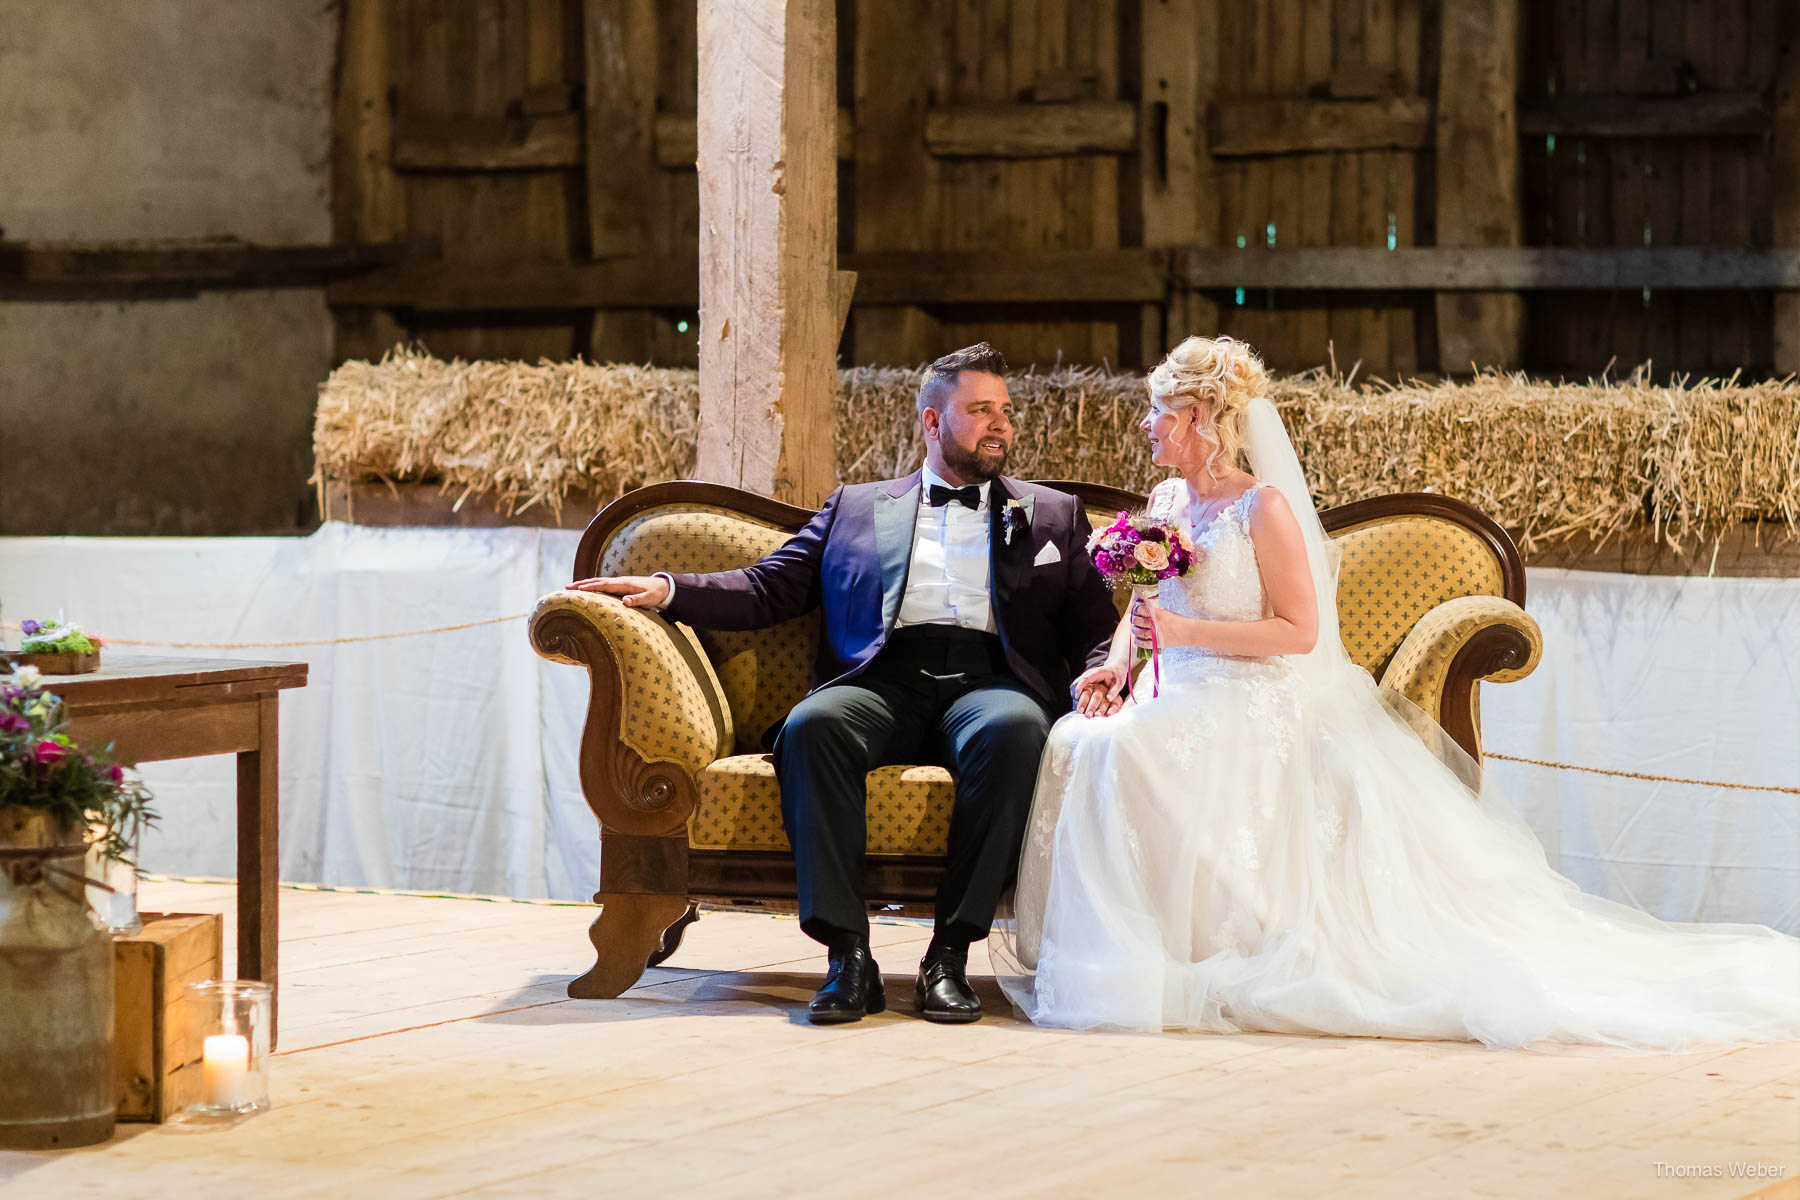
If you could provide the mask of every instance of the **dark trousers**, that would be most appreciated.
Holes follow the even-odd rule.
[[[1051,714],[1007,668],[998,637],[944,626],[915,626],[897,630],[876,660],[857,679],[813,692],[790,712],[773,746],[784,823],[796,861],[801,928],[812,938],[829,944],[837,934],[868,934],[868,919],[860,884],[866,848],[866,773],[879,766],[919,763],[945,765],[956,779],[946,872],[936,898],[936,932],[947,940],[967,943],[986,937],[1002,893],[1012,884]]]

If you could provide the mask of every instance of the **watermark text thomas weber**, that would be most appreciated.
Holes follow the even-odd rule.
[[[1676,1163],[1657,1161],[1653,1164],[1657,1178],[1731,1178],[1775,1180],[1785,1178],[1790,1169],[1787,1165],[1757,1161],[1732,1160],[1724,1163]]]

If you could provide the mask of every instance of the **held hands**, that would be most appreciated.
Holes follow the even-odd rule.
[[[575,590],[617,596],[627,607],[642,608],[654,608],[667,601],[670,591],[668,581],[659,577],[626,576],[622,577],[597,577],[577,581],[567,586],[568,590]]]
[[[1124,666],[1109,662],[1083,672],[1074,682],[1072,689],[1075,694],[1075,711],[1085,717],[1103,717],[1115,714],[1124,706],[1121,694],[1127,681],[1127,672]]]

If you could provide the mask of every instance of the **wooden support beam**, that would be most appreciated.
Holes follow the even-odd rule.
[[[567,169],[583,162],[581,121],[575,113],[550,116],[490,118],[403,116],[394,124],[392,161],[396,169],[419,172],[444,172]]]
[[[1432,146],[1431,105],[1428,98],[1413,96],[1392,96],[1373,100],[1316,100],[1294,99],[1238,100],[1216,102],[1208,106],[1209,150],[1216,157],[1266,156],[1313,152],[1370,150],[1389,148],[1420,150]]]
[[[1700,137],[1763,136],[1769,132],[1771,121],[1770,106],[1761,92],[1710,92],[1673,96],[1614,95],[1564,95],[1550,101],[1539,100],[1519,109],[1519,131],[1527,136],[1654,137]]]
[[[1773,113],[1771,149],[1773,240],[1776,246],[1800,252],[1800,13],[1790,8],[1784,9],[1779,29],[1780,45],[1773,91]],[[1777,291],[1772,307],[1774,368],[1778,374],[1800,374],[1800,285],[1791,290]]]
[[[1523,195],[1517,113],[1521,20],[1519,0],[1442,0],[1440,8],[1440,80],[1436,111],[1436,240],[1440,247],[1519,247],[1523,240]],[[1440,294],[1435,303],[1441,372],[1462,374],[1473,366],[1512,369],[1522,365],[1524,346],[1524,306],[1520,295]]]
[[[697,149],[696,117],[692,114],[663,113],[655,118],[655,153],[658,166],[673,170],[692,170],[696,167]],[[851,160],[854,155],[854,132],[852,112],[840,106],[837,110],[837,132],[836,155],[841,162]]]
[[[1135,104],[1121,101],[1083,101],[1066,103],[1015,103],[933,107],[925,115],[924,141],[928,153],[941,158],[1030,158],[1102,153],[1126,154],[1136,145],[1138,116]]]
[[[636,255],[585,263],[513,261],[486,263],[415,262],[373,271],[328,287],[327,302],[335,307],[385,306],[432,311],[594,309],[598,310],[693,309],[699,301],[698,262],[692,259],[669,259],[656,255]]]
[[[1188,251],[1180,267],[1189,286],[1208,289],[1255,288],[1348,291],[1425,291],[1475,293],[1462,299],[1485,300],[1479,293],[1548,290],[1725,290],[1800,287],[1800,250],[1735,250],[1687,247],[1649,249],[1530,247],[1503,248],[1403,247],[1394,251],[1372,248],[1330,248],[1275,251],[1217,249]]]
[[[404,250],[400,245],[362,246],[321,245],[269,247],[223,239],[132,242],[0,242],[0,297],[11,299],[66,299],[82,293],[111,291],[164,296],[191,295],[201,291],[300,286],[317,287],[330,279],[399,261]]]
[[[846,260],[858,273],[858,305],[900,304],[1097,303],[1164,302],[1168,288],[1167,254],[1157,250],[1133,249],[959,253],[857,253]]]
[[[1417,291],[1467,293],[1561,290],[1800,290],[1800,249],[1624,248],[1315,248],[1271,251],[1189,247],[972,254],[945,252],[869,252],[845,256],[822,309],[834,322],[844,300],[842,276],[854,273],[857,320],[903,307],[960,304],[1162,304],[1174,290]],[[328,285],[327,299],[335,308],[380,307],[444,310],[693,308],[698,301],[698,266],[693,260],[637,255],[592,262],[411,263],[363,271]],[[1188,331],[1212,327],[1196,321]]]
[[[700,198],[700,408],[696,471],[700,477],[809,507],[819,504],[836,484],[835,460],[837,319],[843,288],[837,269],[836,103],[835,88],[836,25],[834,0],[700,0],[698,14],[698,159]]]

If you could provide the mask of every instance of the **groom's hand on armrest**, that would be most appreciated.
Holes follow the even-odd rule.
[[[666,605],[673,591],[673,584],[666,574],[658,574],[651,576],[599,577],[580,580],[568,585],[568,589],[605,594],[617,597],[628,607],[658,609]]]

